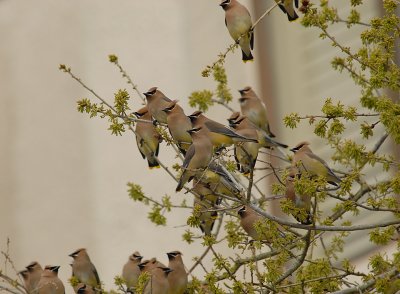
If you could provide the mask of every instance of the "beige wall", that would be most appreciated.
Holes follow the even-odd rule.
[[[199,243],[189,246],[180,240],[189,211],[178,210],[171,216],[167,227],[156,227],[147,220],[146,209],[128,199],[126,182],[141,183],[147,195],[160,198],[166,193],[179,200],[190,196],[174,193],[175,184],[163,170],[149,171],[146,163],[139,155],[132,134],[116,137],[110,135],[105,120],[90,119],[76,111],[76,100],[83,97],[94,98],[86,91],[57,68],[60,63],[65,63],[91,87],[110,101],[118,88],[129,88],[116,69],[107,59],[108,54],[115,53],[143,92],[155,84],[171,98],[179,99],[188,113],[194,111],[185,104],[191,91],[205,88],[214,89],[213,80],[202,78],[199,72],[232,42],[223,23],[223,12],[216,1],[173,0],[167,1],[148,1],[62,0],[1,0],[0,5],[0,200],[0,247],[4,249],[7,236],[11,239],[11,252],[16,265],[20,269],[34,259],[44,264],[61,264],[60,275],[65,283],[70,274],[68,254],[80,247],[87,248],[108,290],[112,287],[113,279],[130,253],[136,249],[147,257],[156,256],[166,262],[165,252],[177,249],[183,251],[186,264],[190,266],[192,257],[201,254],[202,248]],[[329,150],[321,145],[319,140],[308,131],[294,131],[283,127],[281,121],[285,112],[316,113],[322,104],[322,97],[345,97],[352,101],[357,98],[358,91],[345,75],[340,75],[329,68],[329,62],[334,53],[328,42],[317,40],[318,33],[312,30],[304,31],[298,22],[289,24],[278,8],[261,23],[256,31],[256,62],[242,65],[239,51],[227,58],[228,83],[236,96],[236,90],[250,84],[259,93],[269,91],[268,105],[273,105],[274,129],[281,141],[293,145],[304,139],[312,141],[315,150],[329,161]],[[217,105],[209,115],[223,122],[228,113]],[[159,157],[167,164],[175,163],[173,156],[163,145]],[[140,102],[131,91],[133,97],[132,109],[140,108]],[[268,57],[267,63],[260,63],[264,54]],[[343,40],[350,40],[354,37],[345,35]],[[272,5],[272,1],[266,1],[265,7]],[[71,288],[67,285],[67,293],[72,293]],[[257,41],[266,36],[261,45]],[[259,16],[264,10],[253,13]],[[250,7],[249,1],[241,1]]]

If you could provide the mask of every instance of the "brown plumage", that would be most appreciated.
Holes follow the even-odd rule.
[[[194,128],[188,131],[192,138],[193,142],[186,153],[182,167],[183,171],[177,186],[176,191],[180,191],[186,183],[191,181],[194,176],[201,170],[206,168],[210,162],[212,158],[213,152],[212,144],[206,132],[204,132],[204,128],[200,127],[198,128]]]
[[[173,100],[163,111],[167,113],[167,125],[170,133],[172,137],[176,142],[179,149],[184,155],[192,142],[191,136],[187,131],[193,128],[190,120],[185,114],[182,108],[178,105],[176,100]]]
[[[162,140],[161,136],[157,131],[155,127],[151,122],[151,115],[149,112],[147,107],[143,107],[134,113],[139,119],[149,121],[149,123],[140,121],[136,121],[136,127],[135,132],[137,144],[139,150],[143,158],[147,158],[149,168],[159,168],[159,164],[156,158],[159,152],[159,145]]]
[[[138,265],[140,264],[143,257],[141,256],[139,252],[138,253],[137,251],[130,255],[128,260],[124,266],[122,272],[122,277],[124,278],[128,291],[133,291],[135,286],[136,286],[138,278],[140,274],[140,269]]]
[[[252,22],[250,14],[246,7],[244,6],[236,0],[223,0],[220,5],[225,11],[225,23],[229,33],[235,42],[237,42],[241,48],[242,52],[242,60],[246,62],[253,59],[251,50],[253,49],[254,43],[254,35],[252,29]]]
[[[62,282],[58,277],[58,272],[59,266],[51,266],[47,265],[43,271],[40,279],[38,283],[37,288],[38,294],[65,294],[65,290],[64,286]]]
[[[28,270],[29,274],[29,288],[32,294],[36,294],[37,292],[37,285],[41,277],[43,270],[41,266],[38,262],[34,261],[35,262],[31,262],[26,268]]]
[[[194,113],[188,116],[190,119],[194,128],[200,127],[204,127],[205,132],[210,139],[214,147],[218,148],[232,145],[235,142],[258,142],[256,140],[242,136],[231,129],[215,121],[210,119],[203,115],[201,111],[195,111]]]
[[[294,184],[295,180],[295,173],[293,169],[289,174],[286,180],[286,198],[292,201],[295,207],[302,210],[301,212],[297,213],[293,212],[292,214],[297,220],[303,224],[312,224],[311,207],[311,197],[308,195],[301,194],[296,193]]]
[[[147,272],[148,272],[153,269],[157,267],[165,268],[166,266],[155,258],[154,257],[149,260],[145,260],[143,261],[138,265],[140,269],[140,271]]]
[[[168,294],[184,294],[187,287],[188,282],[188,278],[182,258],[182,253],[178,251],[167,252],[167,254],[169,261],[168,267],[173,271],[168,274],[169,290]]]
[[[24,287],[29,294],[31,290],[30,287],[29,280],[30,276],[29,271],[26,269],[19,271],[18,274],[19,275],[22,277]]]
[[[256,223],[260,223],[265,219],[250,207],[248,206],[244,206],[238,210],[238,213],[240,217],[240,224],[244,230],[252,239],[260,241],[268,241],[264,235],[257,233],[257,229],[256,231],[255,226]]]
[[[93,287],[87,285],[83,283],[78,283],[74,288],[75,293],[80,294],[94,294],[96,293]]]
[[[337,186],[341,183],[341,179],[337,177],[324,160],[317,156],[312,151],[309,147],[310,143],[308,142],[300,142],[295,148],[290,149],[294,154],[292,162],[292,167],[298,169],[300,173],[306,172],[313,176],[324,176],[329,184]]]
[[[149,271],[150,275],[150,279],[146,285],[144,289],[143,294],[168,294],[170,285],[169,287],[168,276],[170,272],[171,274],[172,269],[165,267],[157,267],[153,268]]]
[[[85,284],[93,287],[96,289],[101,289],[101,285],[99,276],[95,267],[91,261],[87,252],[85,248],[81,248],[68,255],[73,258],[72,267],[72,276],[76,277],[79,281]]]
[[[271,137],[275,137],[275,136],[270,129],[267,113],[266,107],[264,103],[256,94],[251,87],[245,87],[244,89],[238,90],[242,97],[238,99],[240,104],[242,114],[248,118],[254,125],[263,130],[267,133],[267,135]]]
[[[171,99],[170,99],[164,95],[161,91],[156,88],[158,87],[151,87],[147,92],[143,93],[145,96],[147,100],[147,106],[149,111],[151,115],[157,122],[162,123],[167,123],[167,114],[162,110],[164,109],[168,106],[171,101]]]

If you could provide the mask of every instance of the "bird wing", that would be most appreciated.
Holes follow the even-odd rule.
[[[187,151],[183,162],[183,168],[187,168],[189,164],[195,153],[195,148],[194,144],[192,144]]]
[[[100,279],[97,271],[93,264],[92,263],[93,270],[94,276],[95,274],[96,281],[100,288],[101,284]]]
[[[212,132],[228,136],[229,137],[240,138],[244,138],[244,137],[239,135],[223,125],[217,122],[213,121],[208,121],[206,122],[205,123],[206,127]]]
[[[145,159],[145,155],[142,151],[141,149],[143,145],[144,140],[142,139],[138,136],[137,136],[136,140],[138,149],[140,153],[141,154],[143,159]]]
[[[254,44],[254,34],[252,30],[250,33],[250,46],[251,50],[253,50]]]
[[[326,169],[327,167],[328,173],[329,173],[335,176],[336,176],[326,162],[322,159],[313,153],[309,152],[305,152],[305,155],[311,158],[312,159],[316,160],[325,166]]]

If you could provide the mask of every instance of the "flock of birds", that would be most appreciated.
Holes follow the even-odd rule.
[[[140,275],[145,272],[150,274],[151,278],[144,287],[143,294],[155,293],[164,294],[183,294],[187,288],[188,278],[182,258],[182,253],[178,251],[167,252],[169,262],[167,267],[155,258],[142,261],[143,257],[137,251],[130,255],[128,260],[122,269],[122,277],[126,286],[126,292],[135,293],[135,289]],[[65,289],[64,285],[58,277],[58,271],[61,266],[52,266],[48,265],[43,269],[37,261],[31,263],[23,270],[18,273],[23,278],[25,290],[30,294],[65,294]],[[95,266],[90,259],[86,249],[81,248],[68,255],[74,259],[71,265],[74,282],[72,282],[75,293],[80,294],[88,294],[101,293],[102,289],[101,282]]]
[[[241,111],[233,113],[228,119],[229,127],[215,121],[205,116],[200,110],[187,116],[176,100],[171,100],[155,87],[144,93],[148,104],[134,113],[137,117],[135,132],[139,151],[148,162],[150,168],[159,167],[158,155],[161,136],[156,128],[157,124],[166,125],[175,144],[184,157],[181,175],[175,191],[180,191],[189,182],[193,180],[193,186],[189,190],[195,195],[194,207],[200,206],[200,227],[205,235],[211,235],[214,222],[218,215],[214,207],[220,203],[222,195],[237,198],[242,191],[227,170],[213,160],[215,154],[219,154],[223,148],[234,145],[234,154],[238,171],[247,176],[253,172],[260,148],[276,149],[289,147],[275,140],[268,121],[266,107],[264,103],[249,86],[239,90],[241,96],[239,100]],[[142,262],[142,256],[137,252],[133,253],[121,272],[128,291],[134,293],[141,272],[148,272],[151,278],[144,287],[144,294],[181,294],[186,292],[188,277],[179,250],[167,253],[169,263],[167,267],[154,258]],[[337,186],[341,181],[329,167],[326,162],[311,151],[308,142],[302,142],[290,150],[294,152],[290,169],[286,182],[286,197],[292,201],[294,206],[306,212],[292,215],[303,224],[312,224],[310,195],[297,195],[294,186],[295,179],[305,174],[310,177],[324,176],[329,183]],[[236,0],[223,0],[220,5],[225,10],[225,23],[231,36],[241,47],[243,61],[253,60],[252,52],[254,41],[251,18],[247,9]],[[23,278],[25,290],[30,294],[65,294],[64,284],[58,277],[59,266],[46,266],[43,270],[38,262],[33,262],[18,274]],[[73,258],[72,267],[72,275],[77,282],[73,290],[78,294],[102,292],[99,276],[85,249],[79,249],[69,255]],[[255,240],[266,241],[266,237],[255,229],[255,224],[264,218],[249,206],[245,205],[238,210],[241,226],[248,235]],[[282,0],[278,5],[291,21],[298,18],[292,0]],[[298,0],[294,2],[298,8]]]

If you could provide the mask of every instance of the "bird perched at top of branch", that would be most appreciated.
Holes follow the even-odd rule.
[[[278,4],[281,10],[286,14],[287,14],[288,20],[292,22],[299,18],[298,17],[298,16],[295,10],[294,11],[293,0],[286,0],[278,1],[280,0],[276,0],[274,1],[278,3],[280,2],[282,3]],[[298,0],[294,0],[294,2],[297,9],[298,7]]]
[[[223,0],[219,5],[225,10],[225,23],[229,33],[235,42],[237,42],[241,48],[242,52],[242,60],[246,62],[253,59],[252,51],[254,44],[254,35],[252,29],[252,22],[250,14],[247,8],[240,3],[236,0]]]
[[[249,138],[242,136],[231,129],[215,121],[210,119],[203,115],[201,111],[196,111],[187,117],[191,118],[190,119],[194,128],[203,127],[205,132],[210,139],[214,147],[218,148],[225,147],[231,145],[235,142],[257,142],[257,139]]]
[[[294,154],[292,162],[292,167],[298,169],[300,173],[304,172],[308,172],[312,176],[324,176],[329,184],[337,186],[342,180],[336,175],[334,173],[325,161],[313,153],[309,147],[310,143],[308,142],[302,142],[297,144],[294,148],[290,149]]]
[[[184,294],[187,288],[188,278],[182,258],[182,253],[179,251],[173,251],[167,253],[168,258],[169,262],[168,267],[172,270],[169,274],[167,278],[169,283],[169,294]]]
[[[43,270],[41,266],[38,262],[34,261],[27,266],[26,267],[29,273],[29,287],[28,287],[33,294],[37,293],[37,285],[41,277]]]
[[[124,266],[123,265],[122,276],[124,278],[128,291],[133,291],[137,283],[140,273],[140,269],[138,265],[140,264],[143,257],[141,256],[139,252],[135,251],[134,253],[130,255],[128,260]]]
[[[211,161],[213,153],[212,143],[206,132],[205,132],[203,127],[197,127],[199,128],[194,128],[188,131],[192,138],[193,143],[190,146],[185,156],[182,167],[183,171],[175,191],[180,191],[183,187],[185,183],[189,182],[195,176],[199,169],[205,169]]]
[[[268,120],[267,111],[266,107],[264,103],[256,94],[252,89],[252,88],[248,86],[240,90],[238,90],[242,97],[238,99],[240,104],[242,114],[246,116],[254,125],[263,130],[267,133],[267,135],[271,137],[275,137],[275,136],[270,129],[269,121]]]
[[[39,282],[37,286],[38,294],[65,294],[65,288],[62,282],[58,277],[58,270],[61,266],[51,266],[47,265],[43,271]]]
[[[286,180],[286,189],[285,193],[287,199],[291,200],[295,207],[302,210],[302,211],[292,213],[296,220],[303,224],[307,225],[312,223],[311,206],[311,199],[310,195],[306,195],[297,193],[294,186],[295,178],[295,170],[291,169],[291,170]]]
[[[147,102],[147,106],[149,111],[151,115],[157,122],[162,123],[167,123],[167,114],[163,111],[169,104],[172,100],[165,96],[161,91],[156,88],[158,87],[151,87],[147,92],[143,93],[145,95]]]
[[[190,120],[185,114],[182,108],[177,104],[177,100],[174,100],[165,108],[162,110],[167,113],[167,125],[170,133],[172,137],[176,142],[180,151],[184,154],[186,154],[186,152],[192,142],[191,136],[187,131],[193,128]]]
[[[146,106],[133,113],[140,119],[149,121],[148,123],[141,121],[137,121],[135,131],[137,145],[142,157],[147,159],[149,168],[159,168],[159,164],[156,158],[159,152],[159,145],[162,140],[162,138],[155,128],[155,127],[151,122],[151,115],[149,111],[147,106]]]
[[[76,277],[79,281],[83,283],[93,287],[96,289],[101,289],[101,285],[99,276],[95,267],[91,261],[87,252],[85,248],[81,248],[68,255],[73,258],[72,267],[72,276]]]

